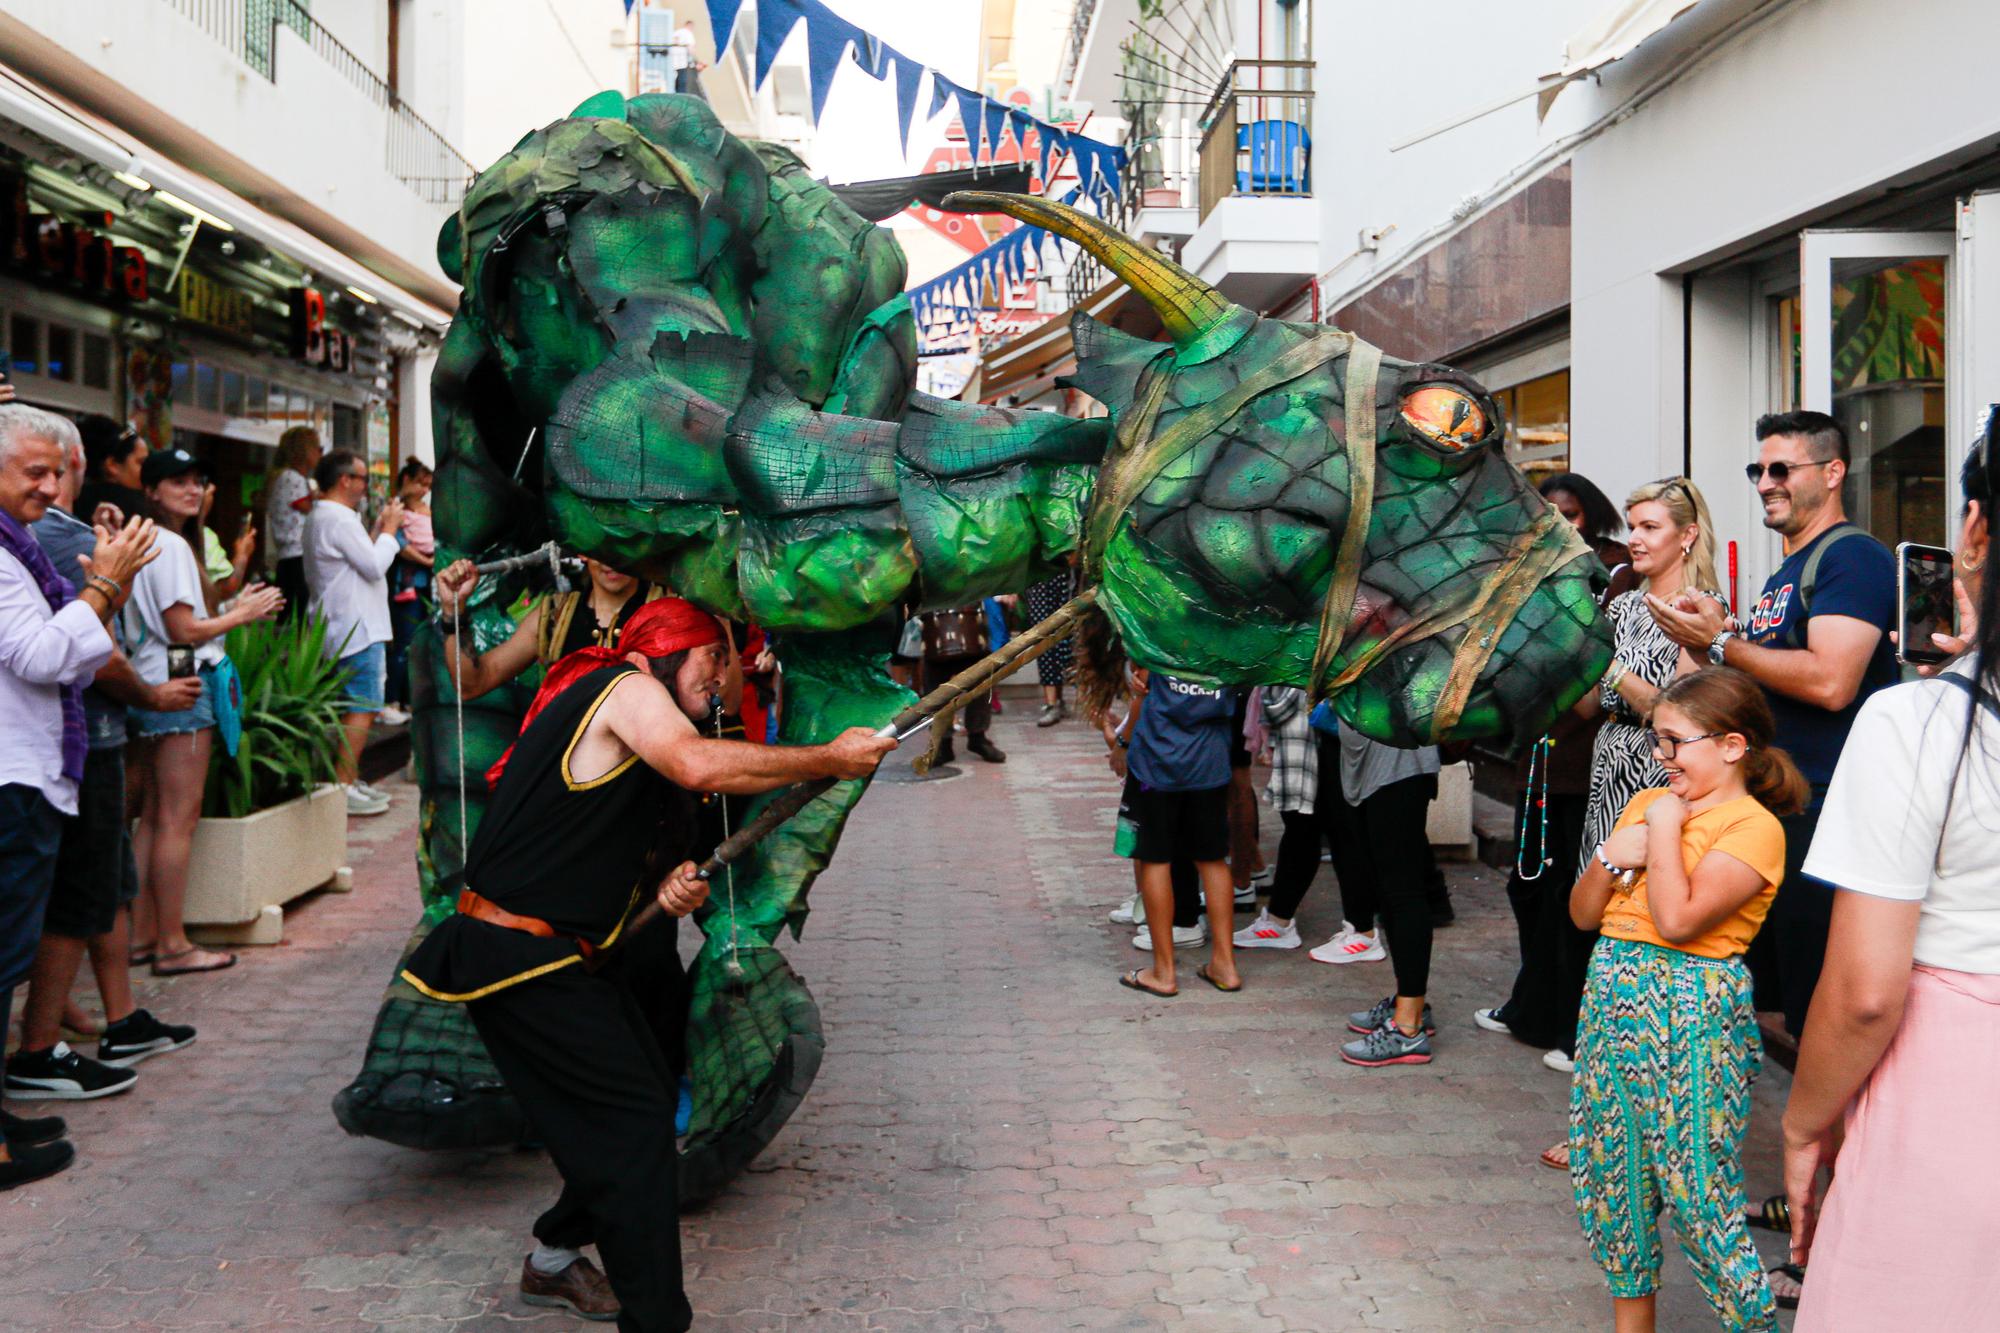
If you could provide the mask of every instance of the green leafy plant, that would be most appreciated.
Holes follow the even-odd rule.
[[[203,806],[205,816],[240,818],[307,794],[320,784],[333,781],[342,742],[340,725],[342,670],[324,653],[325,621],[317,616],[298,620],[254,623],[231,630],[226,647],[242,681],[242,732],[236,755],[228,755],[218,736],[213,746]]]

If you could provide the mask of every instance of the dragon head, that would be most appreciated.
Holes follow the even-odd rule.
[[[1606,573],[1575,533],[1502,455],[1502,411],[1480,384],[1447,366],[1397,361],[1333,328],[1260,318],[1158,254],[1068,206],[1031,197],[965,192],[946,202],[967,211],[1001,211],[1076,241],[1155,309],[1171,343],[1135,339],[1080,315],[1072,322],[1079,367],[1069,382],[1106,405],[1115,430],[1083,537],[1085,569],[1135,661],[1224,682],[1301,681],[1331,695],[1341,719],[1373,737],[1404,745],[1492,736],[1531,741],[1601,675],[1612,649],[1597,599]]]

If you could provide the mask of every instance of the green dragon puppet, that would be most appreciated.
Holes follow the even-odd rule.
[[[1034,584],[1075,555],[1134,661],[1218,684],[1295,683],[1331,699],[1343,723],[1396,745],[1482,737],[1532,740],[1601,674],[1611,650],[1595,597],[1605,574],[1573,532],[1502,457],[1502,414],[1481,386],[1445,366],[1400,362],[1334,328],[1261,318],[1087,215],[1039,198],[964,194],[956,207],[1009,213],[1081,244],[1155,308],[1171,341],[1157,344],[1075,318],[1076,385],[1110,410],[1086,421],[943,401],[912,391],[916,345],[902,255],[889,234],[852,213],[785,148],[734,139],[698,99],[604,93],[526,139],[478,178],[440,238],[441,261],[465,292],[435,370],[439,559],[522,550],[551,538],[776,635],[786,683],[780,742],[812,744],[854,724],[879,725],[909,700],[884,670],[900,605],[953,606]],[[695,1108],[683,1165],[687,1197],[710,1196],[769,1142],[810,1086],[823,1046],[815,1004],[774,943],[805,920],[806,896],[866,783],[841,783],[736,865],[702,914],[687,1037]],[[462,1012],[392,982],[357,1078],[334,1102],[345,1128],[418,1148],[511,1144],[528,1133]],[[476,826],[487,766],[513,738],[533,680],[459,705],[431,630],[413,646],[417,760],[423,791],[420,935],[448,913],[460,887],[461,816]],[[474,600],[472,633],[482,651],[507,636],[521,586],[501,581]]]

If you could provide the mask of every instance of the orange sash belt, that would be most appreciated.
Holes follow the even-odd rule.
[[[568,938],[575,942],[586,960],[595,954],[596,946],[582,936],[566,936],[544,920],[512,913],[468,888],[462,891],[457,901],[456,909],[460,914],[504,928],[523,932],[539,938]]]

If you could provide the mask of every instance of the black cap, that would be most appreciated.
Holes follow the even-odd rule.
[[[169,450],[150,452],[143,463],[141,473],[142,485],[149,487],[191,471],[199,471],[204,477],[210,473],[206,463],[183,449],[177,447]]]

